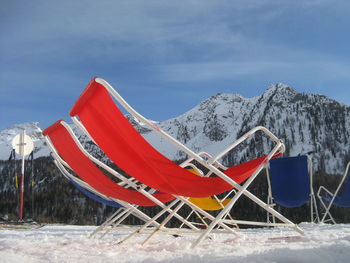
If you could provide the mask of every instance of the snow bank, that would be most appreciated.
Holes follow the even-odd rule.
[[[307,234],[305,238],[284,238],[288,236],[296,236],[295,232],[285,228],[265,229],[254,229],[238,230],[242,236],[238,238],[227,234],[222,235],[214,234],[195,249],[189,248],[195,237],[191,235],[176,238],[165,234],[159,234],[145,246],[139,245],[146,235],[141,235],[119,246],[115,242],[125,236],[125,232],[113,232],[101,240],[95,239],[88,239],[87,236],[96,228],[91,226],[73,226],[51,225],[38,229],[0,229],[0,262],[7,262],[147,262],[240,262],[245,263],[254,262],[258,263],[271,262],[333,262],[348,262],[350,258],[350,225],[300,224]]]

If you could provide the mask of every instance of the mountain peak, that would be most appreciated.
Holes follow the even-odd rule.
[[[296,94],[299,93],[299,92],[295,90],[295,89],[288,85],[283,83],[275,83],[277,84],[273,84],[267,87],[266,92],[284,92]]]
[[[290,86],[286,84],[282,83],[275,83],[277,84],[270,85],[263,94],[262,97],[267,98],[273,98],[273,100],[285,101],[289,101],[300,93],[294,89]]]
[[[273,84],[267,87],[269,88],[266,89],[275,89],[273,88],[280,89],[289,89],[287,88],[291,89],[292,88],[288,85],[283,83],[275,83],[277,84]]]

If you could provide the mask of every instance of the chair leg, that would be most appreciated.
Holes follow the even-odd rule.
[[[288,226],[291,226],[294,230],[303,235],[305,235],[304,234],[303,230],[275,210],[269,205],[265,203],[247,190],[248,187],[255,178],[252,176],[243,186],[239,186],[239,190],[229,203],[226,206],[219,214],[216,218],[194,243],[193,242],[192,248],[196,247],[212,230],[221,220],[222,218],[228,210],[232,208],[232,207],[240,197],[243,193],[244,194],[253,201],[260,206],[276,217],[283,222]]]
[[[142,244],[143,245],[145,245],[159,230],[166,225],[174,215],[174,214],[178,212],[178,211],[184,204],[184,202],[181,202],[167,217],[150,235],[146,238]]]
[[[117,226],[123,221],[131,214],[132,214],[132,211],[127,212],[129,213],[123,214],[125,215],[120,218],[118,219],[120,220],[116,219],[113,221],[116,223],[114,223],[112,224],[110,229],[105,231],[105,233],[101,235],[99,239],[101,239],[105,236]],[[115,222],[117,220],[119,221]]]
[[[102,231],[102,229],[108,225],[110,225],[113,221],[117,216],[117,218],[126,213],[129,209],[123,211],[122,212],[123,208],[120,208],[114,213],[103,223],[94,231],[89,235],[89,238],[91,238],[97,234],[98,232]]]
[[[154,222],[162,215],[170,209],[177,203],[180,201],[177,199],[176,199],[167,206],[152,218],[141,227],[132,233],[130,234],[125,238],[117,243],[117,244],[121,244],[128,240],[129,239],[137,234],[141,233],[144,229],[145,229],[151,224]],[[157,228],[159,225],[158,223]],[[172,211],[171,209],[170,211]],[[185,222],[187,222],[186,220]]]
[[[192,245],[192,248],[195,248],[204,238],[208,236],[208,235],[219,222],[226,213],[231,209],[235,202],[232,202],[232,199],[226,206],[219,214],[210,224],[207,228],[200,236]]]
[[[336,222],[330,212],[330,209],[332,205],[332,203],[329,203],[329,204],[327,207],[321,199],[321,202],[323,206],[325,209],[325,211],[320,221],[322,223],[324,223],[326,220],[328,214],[329,219],[327,220],[331,220],[333,224],[336,224]]]
[[[333,203],[335,196],[335,194],[331,193],[328,189],[323,186],[322,186],[318,189],[317,196],[318,198],[325,211],[320,221],[320,223],[324,223],[326,220],[327,214],[329,218],[328,220],[331,220],[333,224],[337,224],[336,223],[333,217],[330,212],[330,209]],[[325,204],[322,198],[321,193],[322,189],[323,190],[332,197],[331,201],[329,202],[328,206]]]

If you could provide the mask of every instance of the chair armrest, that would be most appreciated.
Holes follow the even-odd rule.
[[[279,143],[281,143],[281,147],[282,145],[280,152],[284,152],[285,151],[285,147],[284,145],[279,138],[278,138],[270,131],[266,128],[262,126],[257,126],[246,133],[233,143],[221,152],[212,158],[210,160],[211,163],[213,163],[217,161],[218,159],[222,157],[230,151],[249,138],[255,134],[256,132],[261,131],[266,135],[272,140],[278,144]]]

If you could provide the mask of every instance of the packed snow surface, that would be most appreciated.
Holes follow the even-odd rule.
[[[349,262],[350,256],[350,225],[341,224],[337,225],[315,224],[308,224],[304,223],[299,226],[306,232],[305,237],[299,238],[295,232],[286,228],[260,229],[252,229],[238,230],[241,236],[237,237],[227,234],[214,234],[194,249],[190,248],[191,242],[195,239],[194,235],[175,237],[164,234],[158,234],[144,246],[139,245],[146,235],[140,235],[121,245],[115,244],[128,233],[121,231],[115,231],[101,239],[89,239],[88,235],[96,228],[92,226],[48,225],[38,229],[0,229],[0,262],[7,262],[148,262],[242,262],[246,263],[253,262],[259,263],[266,262],[315,262],[319,263],[326,262]]]

